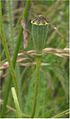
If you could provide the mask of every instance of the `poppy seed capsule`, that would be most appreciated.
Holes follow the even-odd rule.
[[[48,26],[48,22],[47,22],[46,18],[45,18],[41,15],[39,15],[39,16],[31,21],[32,25],[32,36],[34,48],[36,50],[40,53],[41,52],[43,48],[45,48],[47,37]]]

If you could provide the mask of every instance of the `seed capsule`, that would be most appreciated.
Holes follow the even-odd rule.
[[[43,48],[45,48],[47,37],[48,26],[48,22],[47,22],[46,18],[45,18],[41,15],[40,15],[31,21],[32,25],[32,36],[34,48],[36,50],[40,53],[41,52]]]

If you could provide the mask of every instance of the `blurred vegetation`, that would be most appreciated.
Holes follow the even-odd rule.
[[[34,101],[35,95],[35,87],[37,75],[37,70],[35,65],[25,66],[23,66],[23,63],[27,63],[24,61],[20,63],[16,63],[17,56],[19,52],[33,50],[32,34],[31,27],[32,29],[31,21],[33,18],[41,14],[42,15],[47,19],[50,24],[48,30],[48,34],[46,44],[46,48],[60,48],[58,49],[68,48],[68,42],[69,44],[68,37],[68,32],[69,20],[68,16],[69,8],[69,1],[67,0],[4,0],[2,1],[0,0],[0,66],[4,66],[3,65],[7,60],[9,64],[9,67],[7,68],[5,63],[5,65],[3,69],[0,68],[0,108],[1,112],[0,113],[0,117],[30,117],[42,117],[47,118],[56,117],[60,117],[64,118],[69,117],[69,96],[68,92],[69,84],[69,58],[67,57],[59,57],[55,55],[51,54],[48,54],[42,57],[42,62],[47,63],[47,65],[45,66],[40,67],[40,77],[38,85],[38,90],[35,113],[32,116],[33,110]],[[25,31],[25,35],[27,32],[27,47],[25,48],[24,49],[25,41],[23,41],[24,35],[23,37],[23,31]],[[30,57],[25,55],[25,59],[26,58],[27,58],[27,62],[29,61],[33,62],[37,61],[35,57]],[[18,59],[22,59],[24,57],[23,55],[18,58]],[[24,25],[25,23],[26,27],[24,29]],[[57,29],[54,28],[55,25]],[[14,89],[11,88],[14,87]],[[15,102],[16,99],[16,104]]]

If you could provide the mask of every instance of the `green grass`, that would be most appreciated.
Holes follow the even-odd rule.
[[[0,66],[4,67],[4,69],[0,69],[0,81],[2,84],[2,86],[0,82],[0,99],[2,102],[0,101],[0,107],[1,111],[0,113],[0,117],[31,117],[41,117],[52,118],[58,117],[65,118],[69,116],[69,108],[68,91],[69,81],[68,72],[69,61],[68,56],[64,57],[60,57],[55,54],[53,56],[53,53],[45,55],[43,53],[39,58],[39,54],[34,55],[24,54],[24,52],[31,50],[35,50],[34,44],[37,48],[37,46],[42,47],[40,54],[41,53],[43,48],[63,48],[62,49],[67,47],[68,48],[68,17],[68,6],[69,8],[68,0],[38,0],[34,1],[28,0],[24,1],[20,1],[20,5],[17,1],[8,0],[4,2],[5,1],[0,0],[0,52]],[[48,25],[47,31],[48,29],[47,39],[45,43],[45,47],[44,47],[43,40],[42,43],[40,42],[41,38],[44,39],[44,34],[38,34],[35,30],[33,36],[32,32],[32,27],[31,20],[36,16],[38,15],[41,14],[48,19],[49,27]],[[23,37],[23,32],[25,32],[24,34],[28,33],[27,42],[28,40],[27,46],[24,50]],[[23,19],[24,19],[24,23],[26,23],[27,29],[25,29],[24,25],[22,28],[21,21]],[[8,69],[3,63],[8,60],[9,67],[8,65]],[[52,28],[51,24],[52,24],[58,28],[58,30],[57,31]],[[36,42],[35,45],[33,42],[33,37],[35,35]],[[17,58],[21,60],[25,59],[19,63],[16,62]],[[22,65],[27,63],[31,64],[28,66],[26,65],[24,66]],[[19,57],[18,54],[23,52]],[[45,65],[45,66],[41,64],[42,63],[46,64]],[[14,4],[14,8],[13,10],[13,6]],[[16,15],[15,11],[17,11]],[[41,33],[43,33],[42,30]],[[38,40],[39,37],[39,42]]]

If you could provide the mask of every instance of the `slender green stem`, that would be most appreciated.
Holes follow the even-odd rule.
[[[11,54],[13,54],[15,46],[14,32],[13,25],[14,27],[14,21],[13,8],[13,1],[11,0],[6,0],[6,5],[7,15],[8,23],[9,21],[8,27],[9,35],[8,33],[9,38],[8,42],[9,41],[10,50]]]
[[[22,113],[20,108],[18,99],[15,88],[13,86],[11,89],[13,98],[14,100],[15,105],[16,109],[16,116],[18,117],[22,117]]]
[[[8,101],[9,93],[11,88],[11,83],[12,83],[12,77],[11,77],[11,73],[9,77],[9,79],[7,84],[6,90],[5,90],[5,95],[4,95],[4,103],[2,108],[2,111],[1,111],[1,117],[5,117],[6,107]],[[22,32],[23,32],[23,29],[22,28],[20,29],[19,34],[17,39],[16,47],[15,47],[14,56],[13,56],[12,64],[14,69],[16,65],[17,54],[18,54],[19,48],[20,48],[21,40],[22,39]],[[26,2],[28,5],[29,1],[31,1],[31,0],[27,0],[27,2]],[[2,10],[0,10],[0,13]],[[23,15],[25,17],[24,13]],[[1,0],[0,3],[1,3]],[[28,2],[28,3],[27,3]],[[26,6],[25,6],[26,7]],[[0,7],[1,8],[1,7]],[[27,10],[28,10],[28,9]],[[26,11],[26,10],[25,10]],[[28,14],[27,14],[28,15]],[[27,17],[26,17],[27,18]]]
[[[16,86],[16,90],[18,93],[17,87],[18,89],[17,84],[16,75],[14,71],[13,67],[10,56],[8,49],[8,46],[6,41],[6,37],[5,37],[3,24],[2,17],[2,13],[1,0],[0,2],[0,13],[1,25],[0,23],[1,27],[0,34],[1,41],[3,45],[5,52],[9,65],[9,69],[14,82],[15,88]]]
[[[2,11],[1,0],[0,1],[0,34],[2,30],[2,22],[1,15],[2,17],[2,12],[1,9]],[[1,51],[2,53],[1,49],[1,45],[0,48],[0,63],[1,61],[1,56],[2,58]],[[0,40],[0,46],[1,44],[1,38]]]
[[[2,28],[0,33],[0,37],[3,45],[4,47],[5,52],[9,65],[9,69],[14,82],[14,84],[16,88],[16,91],[17,89],[17,84],[16,75],[13,68],[10,56],[8,49],[8,48],[5,35],[4,33],[3,22],[1,21],[2,23]],[[1,9],[0,13],[2,11],[1,8],[1,1],[0,4],[0,11]],[[2,20],[2,12],[0,16],[1,18],[1,20]],[[19,91],[17,91],[17,92],[18,92]]]
[[[27,21],[28,20],[29,12],[30,12],[31,0],[26,0],[26,4],[23,14],[24,19]]]
[[[33,118],[35,114],[36,110],[37,103],[38,91],[39,84],[40,76],[40,67],[41,61],[41,57],[37,57],[36,60],[36,79],[35,86],[35,90],[34,95],[35,93],[34,98],[33,105],[33,109],[31,117]]]
[[[21,27],[20,29],[17,40],[16,47],[14,52],[13,61],[12,59],[13,65],[14,69],[16,65],[16,61],[18,53],[21,43],[22,39],[22,35],[23,29]]]
[[[8,100],[9,93],[11,88],[12,79],[11,75],[9,75],[9,79],[7,84],[4,97],[4,101],[2,111],[2,115],[1,115],[3,118],[6,110],[6,107]],[[21,39],[22,35],[22,28],[19,33],[16,46],[14,54],[12,63],[14,68],[15,68],[16,64],[17,55],[20,47],[21,40],[22,38]]]
[[[8,47],[6,41],[5,35],[4,34],[2,30],[2,36],[0,33],[2,43],[4,47],[6,56],[9,64],[9,69],[14,82],[14,84],[16,88],[16,89],[18,93],[18,90],[17,87],[18,89],[17,84],[16,75],[14,70],[13,67],[10,57],[9,50],[8,52]]]
[[[3,28],[4,30],[3,26],[2,17],[2,13],[1,0],[0,3],[0,22],[1,20],[0,24],[1,28],[0,26],[0,35],[2,42],[3,45],[5,50],[5,53],[9,63],[10,74],[7,86],[5,91],[7,91],[5,93],[4,102],[1,115],[3,118],[6,110],[6,106],[8,101],[8,96],[10,91],[12,80],[13,79],[16,89],[16,90],[18,94],[18,87],[15,73],[13,67],[15,67],[17,56],[19,49],[19,48],[21,41],[22,37],[21,39],[22,33],[22,28],[21,30],[18,37],[16,46],[14,55],[13,60],[13,64],[10,58],[9,51],[8,50],[8,46],[7,45],[5,36],[4,32]]]
[[[0,34],[2,30],[2,9],[1,2],[3,1],[0,0]]]
[[[30,116],[24,113],[23,114],[20,108],[20,105],[18,99],[15,88],[13,86],[11,89],[13,98],[14,100],[15,105],[16,109],[16,116],[19,117],[30,117]]]

